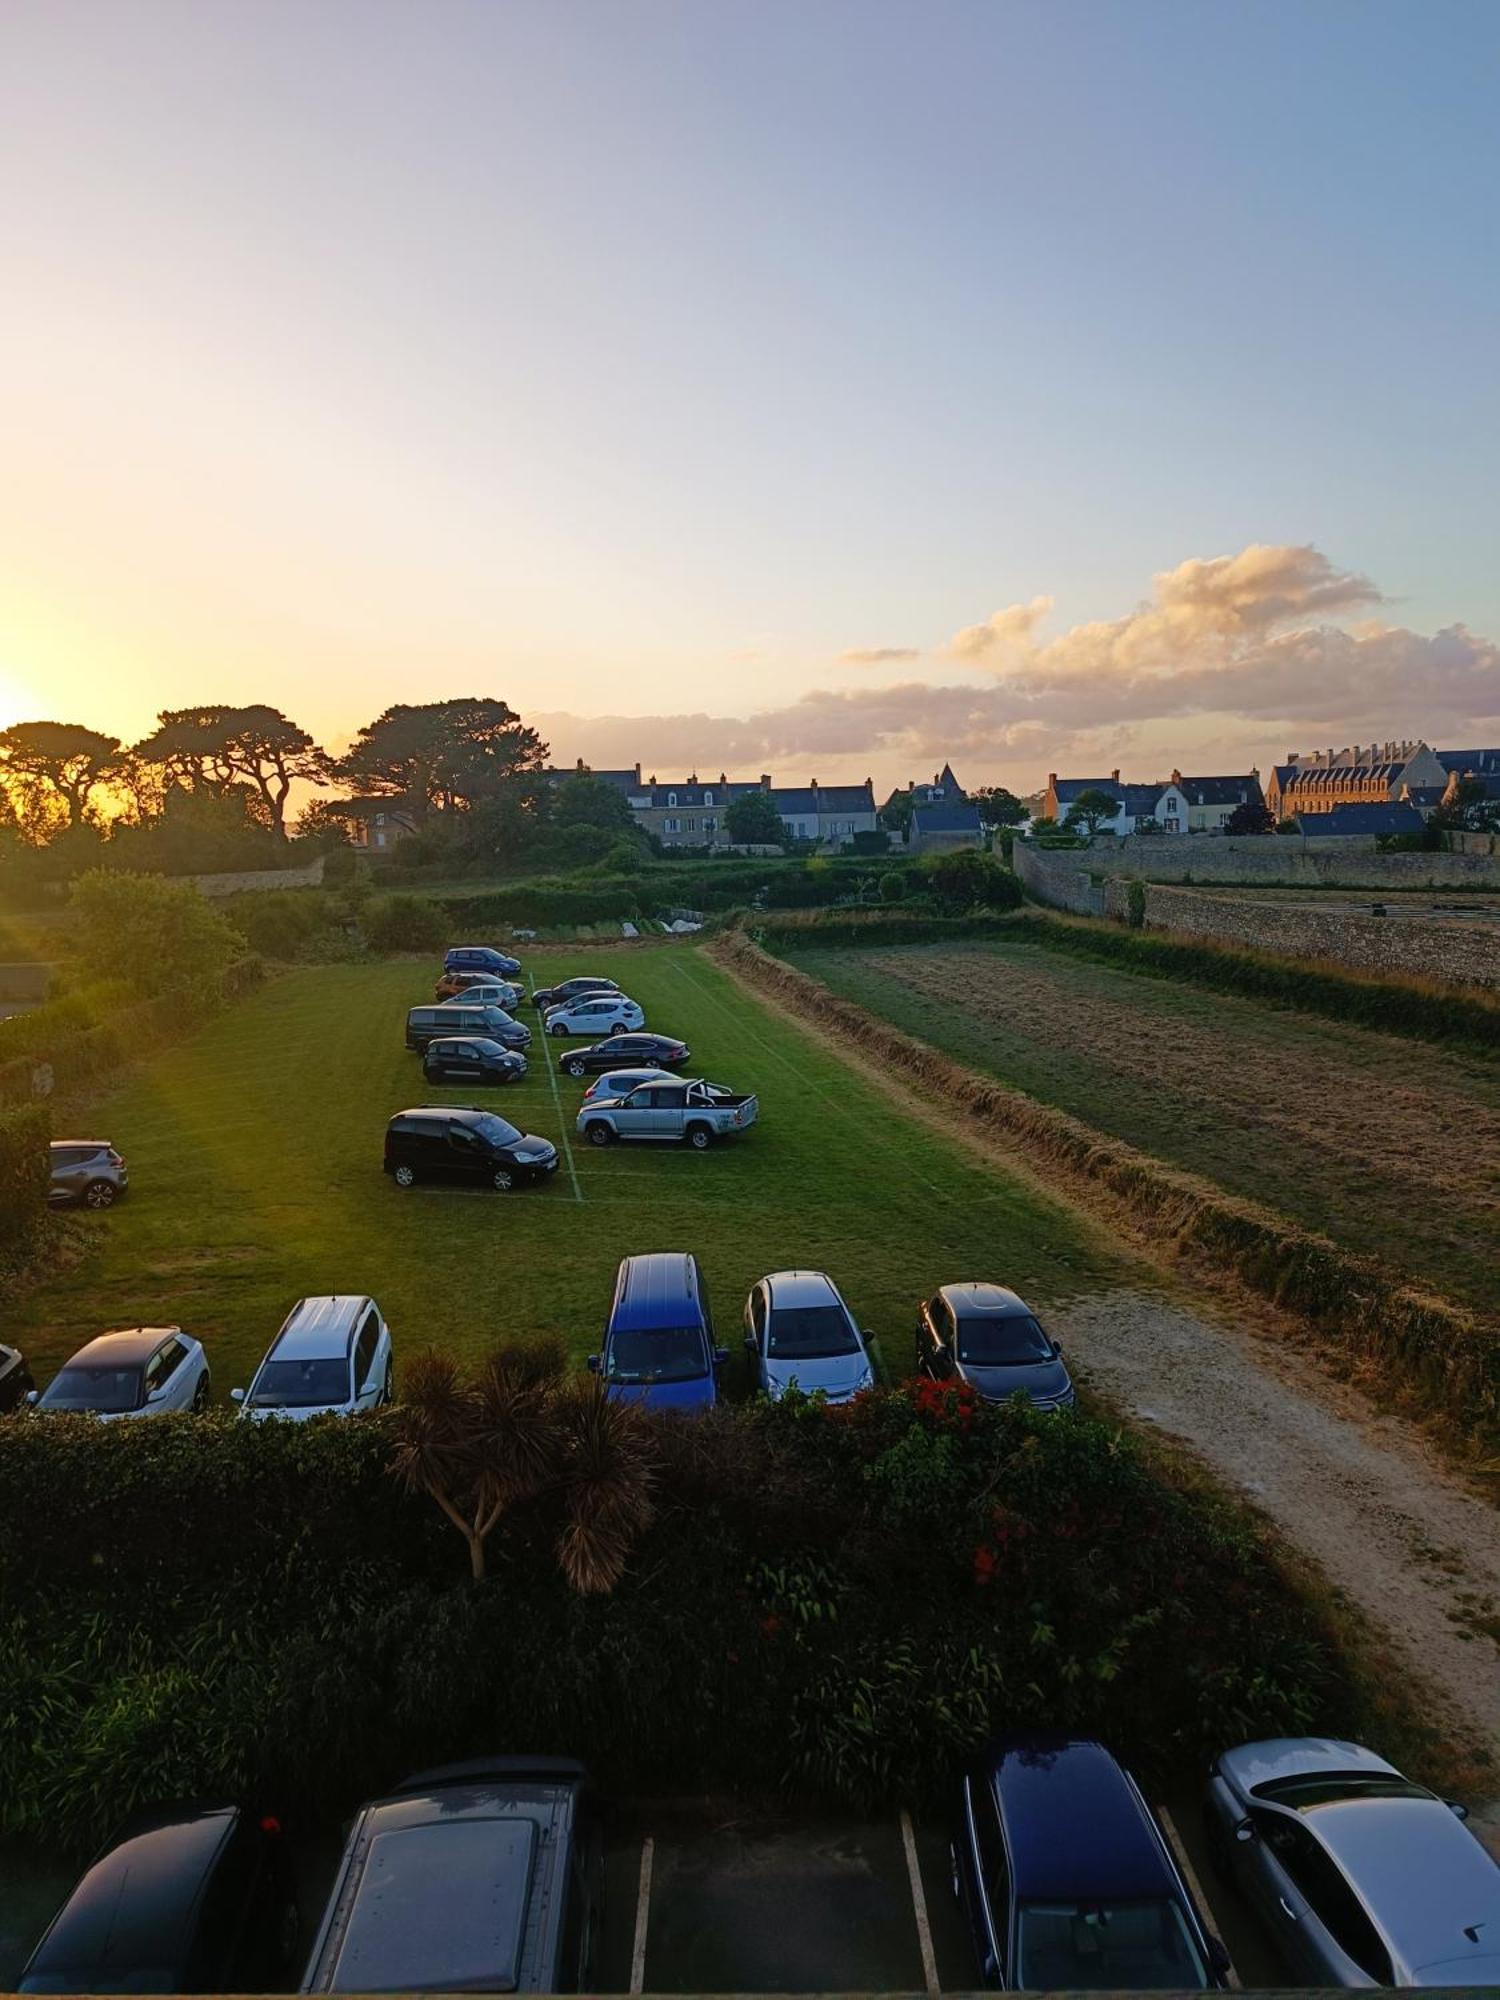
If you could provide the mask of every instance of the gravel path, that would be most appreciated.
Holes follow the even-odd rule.
[[[1319,1561],[1331,1579],[1431,1684],[1465,1737],[1500,1748],[1500,1642],[1475,1627],[1475,1618],[1500,1616],[1500,1515],[1430,1459],[1403,1421],[1378,1415],[1356,1390],[1342,1388],[1296,1355],[1255,1340],[1231,1324],[1217,1325],[1149,1293],[1111,1292],[1052,1307],[1050,1318],[1081,1371],[1124,1410],[1186,1443],[1226,1485],[1251,1498],[1293,1542]],[[1499,1801],[1485,1815],[1485,1835],[1500,1853]]]

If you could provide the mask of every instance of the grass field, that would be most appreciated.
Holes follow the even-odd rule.
[[[146,1064],[76,1121],[122,1148],[131,1166],[132,1192],[109,1216],[83,1218],[90,1251],[31,1298],[7,1332],[45,1372],[98,1330],[141,1323],[179,1323],[208,1345],[217,1395],[244,1381],[296,1297],[335,1290],[373,1293],[391,1321],[399,1357],[430,1341],[476,1353],[500,1336],[534,1329],[561,1332],[579,1355],[596,1347],[618,1258],[636,1250],[690,1248],[703,1260],[722,1339],[737,1351],[743,1302],[755,1278],[797,1264],[829,1270],[898,1373],[908,1366],[915,1300],[943,1280],[988,1276],[1012,1283],[1042,1303],[1131,1276],[1073,1216],[896,1109],[800,1027],[769,1012],[690,945],[589,953],[588,971],[610,969],[645,1006],[650,1024],[690,1040],[694,1070],[761,1095],[761,1123],[703,1156],[670,1147],[577,1148],[550,1185],[505,1195],[447,1187],[398,1192],[380,1168],[384,1124],[392,1112],[426,1100],[477,1101],[474,1089],[429,1092],[402,1040],[406,1006],[430,1000],[433,967],[411,959],[293,970]],[[527,1079],[482,1099],[523,1128],[568,1139],[584,1086],[555,1072],[559,1045],[535,1036]],[[538,982],[576,970],[564,952],[535,952],[526,965]]]
[[[1255,1198],[1458,1299],[1493,1313],[1500,1165],[1500,1065],[1438,1048],[1016,943],[988,942],[797,953],[798,967],[953,1056],[1156,1156],[1204,1174],[1229,1191]]]

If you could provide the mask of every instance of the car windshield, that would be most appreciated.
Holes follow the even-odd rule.
[[[609,1343],[607,1376],[610,1381],[629,1384],[684,1381],[701,1377],[707,1372],[704,1339],[700,1328],[687,1328],[615,1333]]]
[[[519,1130],[495,1114],[483,1114],[471,1121],[470,1128],[492,1144],[503,1146],[514,1146],[523,1136]]]
[[[142,1372],[138,1367],[91,1367],[67,1366],[59,1372],[40,1399],[41,1407],[63,1411],[87,1411],[110,1414],[132,1411],[141,1404]]]
[[[962,1363],[983,1366],[1025,1365],[1050,1360],[1053,1352],[1050,1340],[1034,1317],[1028,1314],[963,1316],[958,1318],[958,1355]]]
[[[1046,1902],[1023,1903],[1019,1916],[1016,1986],[1040,1990],[1100,1990],[1202,1989],[1208,1985],[1208,1973],[1179,1906],[1170,1900],[1111,1905]]]
[[[350,1399],[350,1362],[344,1357],[309,1359],[270,1359],[265,1362],[255,1379],[248,1401],[252,1406],[268,1408],[300,1408],[343,1404]]]
[[[1431,1799],[1433,1793],[1397,1775],[1353,1773],[1310,1773],[1266,1782],[1252,1788],[1253,1796],[1300,1812],[1353,1799]]]
[[[857,1352],[859,1344],[846,1314],[836,1305],[773,1309],[769,1325],[769,1354],[774,1357],[807,1359],[826,1358]]]

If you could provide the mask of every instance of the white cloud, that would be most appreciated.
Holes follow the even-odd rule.
[[[894,646],[846,649],[839,656],[841,663],[856,665],[867,665],[906,662],[920,658],[920,649],[914,647]]]

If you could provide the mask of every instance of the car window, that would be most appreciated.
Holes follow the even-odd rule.
[[[1173,1900],[1112,1904],[1065,1901],[1023,1903],[1019,1914],[1015,1983],[1026,1988],[1056,1990],[1177,1988],[1202,1991],[1209,1977],[1182,1910]]]
[[[472,1152],[478,1149],[480,1143],[472,1130],[464,1124],[453,1124],[448,1129],[449,1144],[459,1151]]]
[[[966,1364],[981,1366],[1009,1366],[1034,1364],[1052,1359],[1052,1343],[1038,1322],[1029,1314],[968,1314],[957,1321],[958,1356]]]
[[[357,1388],[362,1388],[368,1377],[375,1353],[378,1336],[378,1325],[374,1311],[369,1311],[364,1318],[357,1341],[355,1360],[355,1383]]]
[[[153,1354],[145,1369],[145,1387],[148,1395],[168,1382],[183,1358],[186,1350],[179,1341],[173,1339],[168,1341]]]
[[[830,1304],[820,1306],[774,1307],[771,1313],[769,1351],[775,1357],[806,1359],[830,1358],[858,1352],[859,1344],[846,1313],[838,1306]]]
[[[1303,1825],[1287,1822],[1270,1842],[1286,1871],[1307,1900],[1309,1906],[1342,1951],[1380,1984],[1389,1986],[1393,1977],[1391,1962],[1372,1923],[1332,1857]]]
[[[1007,1931],[1010,1894],[1010,1880],[1004,1842],[994,1802],[986,1786],[971,1786],[970,1796],[980,1877],[985,1894],[989,1901],[997,1939],[1003,1949]]]
[[[758,1288],[751,1296],[750,1310],[752,1329],[758,1345],[763,1344],[765,1320],[765,1303],[763,1294]]]
[[[686,1092],[681,1085],[657,1085],[648,1094],[655,1109],[675,1109],[682,1108],[686,1101]]]

